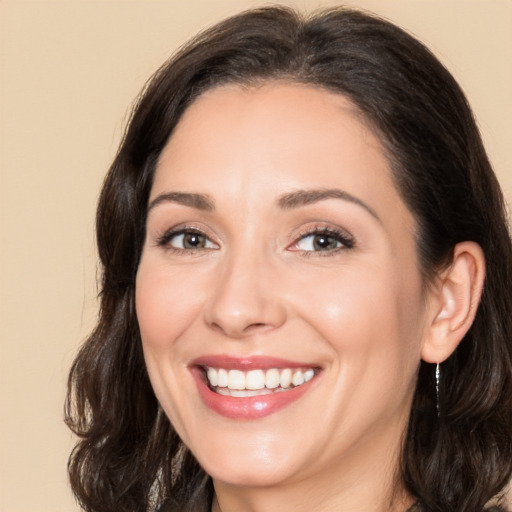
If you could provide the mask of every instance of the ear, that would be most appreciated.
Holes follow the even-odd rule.
[[[454,247],[452,264],[440,273],[438,279],[431,292],[431,311],[427,326],[427,332],[422,345],[421,354],[423,360],[429,363],[437,363],[442,362],[450,356],[468,331],[474,320],[482,292],[485,275],[485,259],[481,247],[475,242],[461,242]]]

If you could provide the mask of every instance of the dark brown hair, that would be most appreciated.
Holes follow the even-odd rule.
[[[81,349],[71,369],[65,421],[80,439],[70,458],[69,471],[73,490],[85,511],[112,512],[151,510],[165,502],[172,511],[191,504],[194,511],[211,498],[211,482],[184,446],[156,402],[145,368],[134,302],[135,277],[145,235],[146,209],[157,159],[187,106],[205,90],[227,83],[252,84],[279,79],[318,86],[347,96],[380,138],[386,149],[398,190],[418,222],[417,249],[426,283],[451,257],[454,245],[469,239],[481,245],[486,258],[487,274],[482,300],[473,325],[453,355],[442,366],[438,416],[433,365],[421,363],[409,425],[405,436],[401,468],[403,481],[423,512],[479,512],[508,482],[512,469],[512,252],[501,190],[489,164],[476,124],[463,93],[451,75],[424,46],[401,29],[370,14],[347,9],[331,9],[306,18],[289,9],[274,7],[244,12],[205,31],[178,52],[152,78],[138,100],[121,145],[104,183],[97,212],[97,240],[102,267],[101,306],[98,325]]]

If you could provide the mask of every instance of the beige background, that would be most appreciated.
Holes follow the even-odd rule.
[[[95,256],[93,227],[95,203],[102,178],[115,152],[129,105],[151,72],[178,46],[197,30],[229,14],[262,3],[248,0],[116,1],[0,1],[0,252],[1,317],[0,322],[0,512],[56,512],[77,510],[66,483],[66,461],[72,440],[61,420],[67,370],[79,344],[93,324],[95,311]],[[412,31],[430,46],[461,82],[476,112],[492,160],[508,197],[512,201],[512,122],[512,2],[508,0],[369,0],[348,2],[374,10]],[[290,5],[312,8],[334,3],[320,0],[286,1]]]

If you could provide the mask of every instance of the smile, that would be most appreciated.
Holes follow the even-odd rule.
[[[245,371],[234,369],[229,370],[221,368],[206,367],[204,371],[211,390],[221,395],[241,398],[266,395],[277,392],[284,392],[300,386],[309,381],[315,376],[315,372],[314,368],[296,369],[287,368],[281,369],[277,368],[263,369],[253,369],[249,371]]]
[[[264,356],[233,357],[225,355],[210,355],[194,359],[189,365],[189,369],[195,381],[199,395],[205,405],[215,414],[229,418],[240,420],[256,420],[277,412],[293,404],[317,385],[322,372],[321,366],[309,363]]]

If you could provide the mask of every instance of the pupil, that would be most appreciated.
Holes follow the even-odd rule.
[[[322,250],[335,249],[336,247],[336,241],[331,237],[327,235],[316,235],[314,239],[314,243],[313,244],[315,249],[318,250]]]
[[[190,233],[185,235],[184,240],[184,247],[187,248],[194,248],[203,247],[205,246],[205,242],[204,238],[200,235],[194,233]]]

